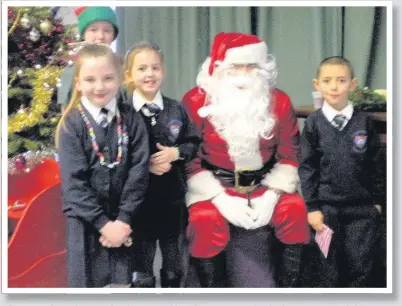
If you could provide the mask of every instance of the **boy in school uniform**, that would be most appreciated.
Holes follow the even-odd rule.
[[[75,10],[78,20],[78,28],[80,36],[82,37],[85,43],[92,44],[99,44],[99,43],[111,45],[118,35],[119,29],[116,15],[112,8],[108,7],[93,6],[91,7],[81,7]],[[60,78],[61,84],[57,92],[57,102],[61,107],[61,111],[64,112],[70,100],[72,91],[75,66],[74,64],[68,66],[64,69]],[[124,96],[124,92],[121,88],[118,94]]]
[[[319,66],[316,77],[313,81],[315,88],[322,93],[325,100],[322,108],[312,113],[306,120],[301,140],[301,159],[299,170],[302,192],[309,212],[308,217],[309,223],[316,232],[321,231],[327,226],[334,231],[327,260],[329,266],[334,273],[333,287],[371,287],[371,277],[374,261],[374,252],[377,247],[377,233],[380,219],[381,205],[385,203],[385,188],[382,183],[383,171],[380,161],[382,157],[379,138],[370,115],[356,110],[348,99],[349,93],[355,89],[357,85],[352,66],[346,58],[335,56],[323,60]]]

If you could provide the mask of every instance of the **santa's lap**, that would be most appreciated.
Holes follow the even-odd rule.
[[[230,239],[234,239],[236,237],[231,237],[230,228],[228,223],[211,201],[201,201],[191,205],[189,209],[189,224],[187,230],[187,236],[189,240],[189,249],[191,256],[201,258],[207,258],[215,256],[225,249],[228,244]],[[276,205],[269,226],[265,227],[267,232],[273,229],[278,240],[285,244],[289,244],[308,243],[310,239],[310,230],[306,222],[307,216],[307,210],[303,199],[298,193],[292,194],[284,194]],[[262,189],[254,192],[250,198],[259,197],[266,189]],[[246,197],[246,195],[232,192],[232,195]],[[241,229],[251,233],[259,230],[249,230]]]

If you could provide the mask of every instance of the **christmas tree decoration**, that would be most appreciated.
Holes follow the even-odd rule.
[[[68,50],[68,43],[73,41],[76,33],[74,25],[64,26],[60,19],[56,19],[53,15],[54,10],[50,7],[33,6],[35,7],[8,7],[8,128],[8,156],[11,158],[27,151],[37,151],[54,147],[54,134],[56,126],[61,116],[59,107],[55,102],[57,97],[56,92],[58,80],[69,59]]]
[[[21,18],[22,10],[20,10],[18,11],[16,16],[14,18],[14,11],[11,9],[9,9],[9,14],[8,23],[9,27],[11,24],[11,26],[8,31],[8,35],[11,35],[15,30],[17,28]],[[10,13],[11,11],[11,15]]]
[[[19,109],[18,112],[20,114],[25,114],[26,113],[25,109],[25,105],[23,104],[22,104]]]
[[[31,27],[31,19],[27,16],[29,15],[25,13],[22,18],[21,17],[20,23],[23,28],[27,29]]]
[[[35,28],[32,28],[32,29],[29,34],[29,38],[33,41],[35,42],[39,40],[40,36],[40,35],[39,31]]]
[[[13,157],[8,159],[8,174],[13,175],[18,174],[22,172],[29,172],[37,166],[43,163],[45,159],[56,159],[57,155],[54,149],[45,148],[44,150],[38,151],[27,151],[21,154],[19,154]]]
[[[50,121],[52,124],[57,124],[59,119],[60,118],[51,118]]]
[[[53,92],[49,90],[49,87],[55,86],[57,82],[56,80],[60,77],[62,70],[61,68],[53,67],[48,67],[39,70],[38,72],[34,74],[35,79],[32,81],[34,86],[33,97],[31,104],[31,107],[23,112],[18,111],[16,115],[9,116],[8,123],[8,133],[10,134],[22,131],[23,129],[37,125],[47,110],[52,100]],[[42,85],[46,83],[48,87]]]
[[[21,170],[21,169],[25,168],[26,164],[26,160],[24,156],[22,155],[18,155],[14,161],[14,165],[17,170]]]
[[[53,27],[53,26],[52,22],[47,19],[46,19],[42,21],[39,26],[41,31],[44,35],[48,35],[51,31]]]

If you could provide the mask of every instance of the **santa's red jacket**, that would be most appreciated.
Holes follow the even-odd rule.
[[[260,139],[259,150],[255,150],[257,155],[252,157],[256,161],[254,164],[256,169],[246,169],[249,170],[256,170],[263,167],[274,155],[276,162],[273,168],[269,171],[261,182],[262,184],[271,188],[279,189],[287,193],[295,193],[299,180],[297,168],[298,166],[300,134],[295,114],[289,96],[283,92],[277,89],[273,89],[272,94],[272,111],[276,119],[276,123],[272,133],[273,137],[269,139]],[[204,201],[212,198],[221,193],[224,189],[220,183],[211,172],[202,167],[201,161],[204,160],[216,167],[234,171],[234,165],[229,156],[226,142],[218,135],[213,126],[207,118],[203,118],[198,115],[198,110],[205,105],[206,93],[201,88],[195,87],[185,94],[182,100],[190,116],[197,128],[203,140],[197,157],[187,165],[188,179],[188,191],[186,201],[188,206],[200,201]]]

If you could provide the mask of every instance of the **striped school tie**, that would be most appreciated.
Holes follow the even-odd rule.
[[[151,104],[145,103],[143,107],[143,112],[145,116],[150,117],[157,115],[161,110],[161,109],[158,105],[154,103],[149,103]]]
[[[346,116],[339,114],[335,116],[333,120],[333,125],[340,130],[344,129],[343,128],[344,123],[347,118],[346,117]]]
[[[107,128],[109,123],[107,119],[108,117],[108,110],[106,108],[102,108],[100,112],[100,115],[102,119],[101,120],[100,124],[99,124],[102,128],[106,129]]]

